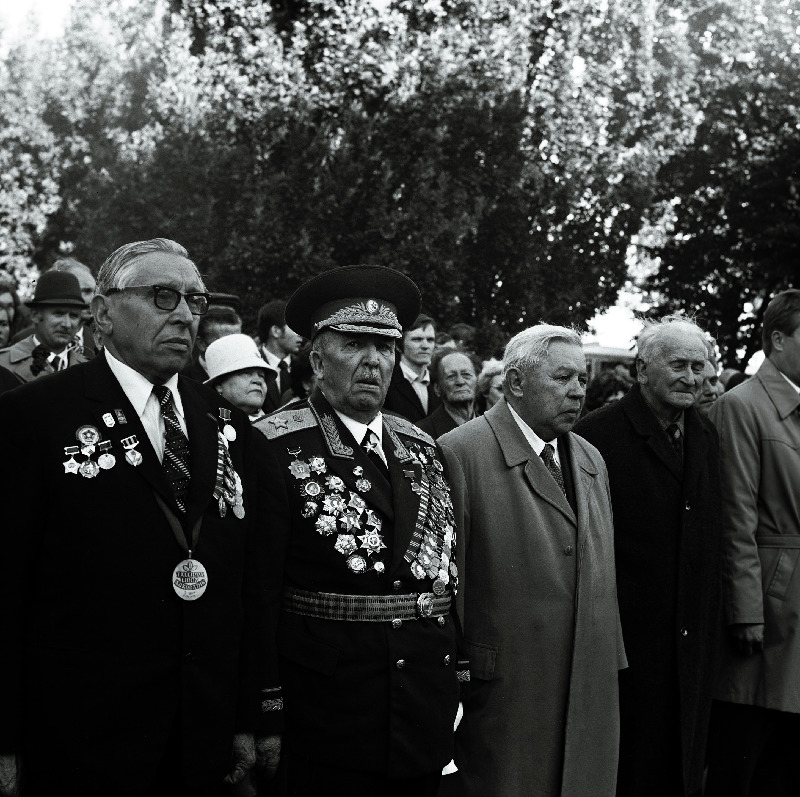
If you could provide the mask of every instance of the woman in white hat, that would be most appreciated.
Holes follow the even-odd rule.
[[[265,414],[261,409],[267,393],[266,371],[268,366],[260,355],[255,341],[245,334],[231,334],[218,339],[209,345],[205,352],[206,365],[209,377],[205,383],[215,388],[220,395],[232,404],[250,415],[253,422],[260,419]]]

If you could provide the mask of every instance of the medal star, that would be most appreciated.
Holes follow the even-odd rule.
[[[356,510],[359,514],[365,509],[366,505],[363,499],[358,495],[350,491],[350,498],[348,506]]]
[[[361,528],[361,524],[358,516],[353,510],[349,510],[340,517],[340,522],[343,528],[347,531],[360,530]]]
[[[70,460],[63,463],[65,469],[65,473],[77,473],[79,468],[78,463],[74,460]]]
[[[323,474],[326,470],[326,464],[323,458],[317,457],[312,457],[309,461],[309,465],[312,471],[318,474]]]
[[[360,547],[366,549],[369,555],[377,554],[379,551],[388,547],[383,543],[382,536],[376,531],[367,530],[364,535],[358,535],[358,537],[362,542]]]
[[[377,516],[373,510],[367,508],[366,513],[366,521],[367,525],[374,526],[378,531],[381,527],[382,523],[381,519]]]
[[[332,515],[337,515],[344,511],[346,507],[343,499],[338,495],[331,496],[326,496],[323,503],[323,511]]]

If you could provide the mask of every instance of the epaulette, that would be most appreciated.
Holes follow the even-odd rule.
[[[397,432],[414,438],[423,442],[428,445],[435,445],[433,438],[406,419],[401,416],[384,413],[383,418],[389,427]]]
[[[297,431],[317,426],[317,422],[312,411],[307,407],[294,408],[289,407],[288,409],[280,410],[256,422],[254,426],[269,439],[275,439]]]

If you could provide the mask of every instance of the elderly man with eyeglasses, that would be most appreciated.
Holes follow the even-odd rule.
[[[167,795],[186,788],[195,796],[223,794],[258,759],[268,769],[277,765],[282,702],[273,645],[272,578],[264,552],[268,484],[262,479],[265,438],[252,430],[247,417],[211,389],[177,375],[190,358],[200,316],[207,310],[209,297],[197,269],[182,246],[163,238],[123,245],[101,267],[91,310],[105,345],[97,359],[11,391],[0,399],[4,456],[0,465],[0,498],[24,523],[4,523],[0,529],[0,609],[4,633],[0,672],[5,696],[0,714],[0,793],[15,793],[21,784],[21,795]]]

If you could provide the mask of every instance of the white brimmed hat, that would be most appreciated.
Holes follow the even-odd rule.
[[[268,368],[266,361],[261,357],[256,342],[250,337],[243,334],[231,334],[220,338],[210,344],[205,352],[206,366],[209,378],[204,383],[208,384],[223,376],[241,370],[253,368]]]

